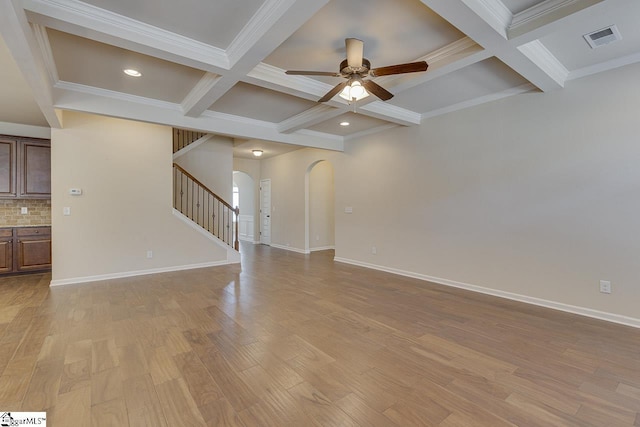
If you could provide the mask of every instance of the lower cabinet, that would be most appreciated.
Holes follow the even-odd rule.
[[[12,272],[14,268],[13,265],[13,229],[0,229],[0,274],[5,273]]]
[[[50,227],[17,227],[0,229],[0,273],[11,273],[48,270],[51,268],[51,231]]]

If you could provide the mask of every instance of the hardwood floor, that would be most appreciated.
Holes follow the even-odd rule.
[[[0,411],[47,411],[48,426],[312,426],[640,426],[640,330],[333,262],[331,251],[305,256],[263,246],[243,245],[243,267],[228,266],[53,288],[48,287],[50,275],[0,278]]]

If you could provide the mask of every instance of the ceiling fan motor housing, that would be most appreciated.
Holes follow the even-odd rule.
[[[357,68],[349,66],[347,59],[343,60],[340,65],[340,72],[342,76],[347,77],[353,74],[358,74],[362,77],[365,77],[369,71],[371,66],[370,61],[363,57],[362,62],[362,66]]]

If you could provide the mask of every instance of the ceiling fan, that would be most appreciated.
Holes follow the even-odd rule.
[[[364,44],[362,40],[351,38],[345,38],[347,58],[340,63],[340,72],[306,71],[289,70],[284,73],[291,75],[297,75],[343,77],[347,80],[337,85],[317,102],[326,102],[339,93],[341,97],[350,102],[358,100],[368,96],[368,91],[384,101],[391,99],[394,95],[370,79],[365,81],[365,77],[375,77],[426,71],[428,67],[426,61],[408,63],[376,68],[372,69],[369,60],[363,57]]]

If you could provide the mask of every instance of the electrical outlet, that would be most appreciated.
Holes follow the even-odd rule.
[[[611,283],[610,281],[600,280],[600,291],[601,293],[610,294],[612,291]]]
[[[152,250],[148,250],[146,254],[147,259],[149,259],[153,258],[153,252]]]
[[[377,250],[376,246],[372,246],[371,249],[371,253],[375,255],[377,254]]]
[[[26,207],[21,207],[21,214],[28,214],[28,208]]]
[[[316,241],[319,241],[320,239],[319,235],[316,235]]]

